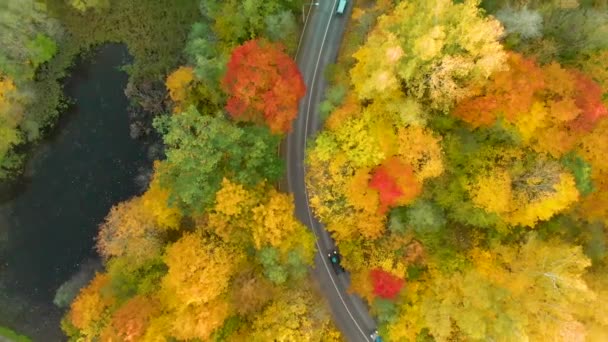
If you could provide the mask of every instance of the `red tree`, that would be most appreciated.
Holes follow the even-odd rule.
[[[222,86],[229,96],[226,109],[233,118],[240,121],[250,121],[260,124],[266,123],[273,133],[283,133],[291,130],[291,123],[297,115],[297,108],[299,100],[304,96],[305,86],[301,75],[295,63],[285,52],[281,45],[259,40],[251,40],[233,50],[230,60],[227,65],[227,71],[222,81]]]
[[[369,182],[368,186],[378,191],[380,203],[379,212],[384,213],[390,207],[398,205],[405,205],[415,198],[421,191],[421,185],[415,177],[412,167],[402,161],[395,156],[386,160],[383,164],[376,168]]]
[[[404,280],[393,275],[381,269],[372,269],[370,273],[371,278],[374,289],[374,294],[382,298],[389,299],[395,299],[405,282]]]
[[[602,102],[602,90],[599,85],[583,74],[577,71],[573,71],[576,82],[576,89],[575,102],[577,107],[581,110],[581,114],[572,122],[571,127],[586,131],[591,131],[600,118],[608,116],[608,110]]]

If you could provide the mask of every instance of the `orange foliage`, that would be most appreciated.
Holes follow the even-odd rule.
[[[113,314],[109,325],[105,329],[101,337],[101,341],[132,342],[140,341],[144,335],[151,319],[160,314],[160,303],[153,299],[142,296],[136,296],[125,303]]]
[[[265,122],[270,128],[273,133],[283,133],[291,130],[291,123],[297,115],[297,108],[300,98],[304,96],[305,86],[301,75],[295,63],[284,51],[283,46],[259,40],[251,40],[234,49],[227,65],[227,71],[222,81],[222,86],[229,95],[226,108],[233,118],[243,121],[251,121],[260,124]]]
[[[115,299],[106,294],[103,290],[109,283],[110,279],[108,275],[97,273],[94,278],[88,286],[82,289],[71,305],[69,314],[69,318],[72,324],[81,331],[82,334],[91,338],[98,335],[101,331],[105,317],[108,313],[108,309],[114,304]]]
[[[475,127],[490,126],[496,121],[497,116],[501,114],[509,121],[513,121],[519,116],[528,112],[534,100],[535,93],[543,89],[545,84],[541,69],[531,60],[525,59],[522,55],[510,52],[508,56],[508,70],[498,72],[493,75],[492,80],[486,87],[483,96],[474,97],[461,101],[452,114]]]
[[[359,102],[355,95],[351,92],[352,93],[347,94],[343,104],[332,112],[331,114],[325,122],[325,128],[331,131],[337,130],[344,122],[353,117],[357,117],[361,112],[361,110]]]

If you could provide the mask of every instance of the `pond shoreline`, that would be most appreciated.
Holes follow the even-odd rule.
[[[153,159],[159,158],[159,153],[150,153],[150,146],[155,146],[158,139],[153,132],[134,140],[131,126],[133,121],[129,114],[130,103],[124,93],[128,80],[127,74],[119,69],[132,60],[125,44],[104,44],[77,58],[63,82],[65,96],[73,100],[66,111],[62,113],[41,141],[28,147],[28,158],[23,174],[11,182],[0,185],[3,195],[0,199],[0,256],[3,260],[1,268],[0,307],[11,308],[0,313],[0,324],[32,337],[36,341],[60,341],[64,339],[58,323],[64,311],[54,306],[52,301],[57,288],[75,273],[83,261],[97,258],[93,239],[100,224],[112,205],[138,194],[145,188]],[[151,114],[140,115],[141,125],[151,124]]]

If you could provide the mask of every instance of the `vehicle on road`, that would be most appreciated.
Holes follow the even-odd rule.
[[[374,342],[383,342],[382,338],[379,335],[377,330],[374,330],[370,335],[371,340]]]
[[[329,253],[328,252],[328,257],[335,270],[337,273],[341,273],[345,271],[343,267],[341,266],[340,261],[341,263],[341,258],[338,252],[334,248],[334,250]]]
[[[347,0],[340,0],[337,7],[336,13],[339,14],[343,14],[346,8],[347,4]]]

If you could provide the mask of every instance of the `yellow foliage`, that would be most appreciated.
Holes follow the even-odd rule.
[[[526,115],[522,115],[518,116],[515,125],[519,131],[524,142],[527,143],[536,135],[535,133],[537,129],[544,128],[547,124],[546,120],[548,119],[547,110],[543,104],[543,103],[537,101],[533,103],[529,113]]]
[[[216,194],[216,203],[213,209],[214,212],[229,216],[238,216],[242,214],[256,202],[252,194],[245,189],[241,184],[231,182],[227,179],[223,178],[220,189]]]
[[[506,170],[496,170],[486,175],[478,176],[473,183],[474,184],[468,186],[473,203],[478,207],[482,208],[489,212],[500,214],[511,211],[512,192],[511,185],[512,180],[509,174]]]
[[[188,87],[194,79],[193,67],[189,67],[181,66],[173,72],[168,76],[166,82],[166,86],[169,92],[170,97],[174,101],[176,105],[173,111],[177,113],[182,111],[181,104],[186,98],[188,90]]]
[[[11,78],[7,77],[3,77],[0,73],[0,113],[7,111],[9,104],[10,99],[11,101],[11,95],[16,89],[16,88]]]
[[[347,183],[344,188],[344,193],[350,205],[357,209],[369,212],[375,212],[378,210],[379,200],[378,192],[368,187],[368,184],[371,177],[369,173],[370,169],[368,168],[361,168],[356,171],[354,176]]]
[[[388,333],[386,337],[386,341],[394,341],[413,342],[417,341],[417,334],[425,327],[425,323],[423,319],[419,305],[415,304],[407,304],[402,306],[398,316],[393,324],[388,325]]]
[[[359,61],[351,71],[351,80],[359,99],[378,99],[387,98],[387,95],[399,92],[400,85],[397,76],[397,68],[400,60],[404,54],[396,35],[390,32],[374,29],[368,37],[367,43],[354,53],[353,57]]]
[[[343,123],[335,132],[335,138],[341,151],[345,154],[355,167],[372,167],[378,165],[386,156],[382,151],[377,137],[370,134],[370,123],[376,121],[372,118],[370,113],[366,112],[362,118],[353,118]]]
[[[535,202],[529,202],[529,199],[516,194],[514,197],[515,202],[513,206],[514,211],[505,218],[507,222],[513,225],[521,225],[529,227],[534,227],[539,220],[547,220],[556,214],[569,208],[575,202],[579,200],[579,193],[576,187],[574,177],[568,173],[563,173],[559,175],[559,182],[554,185],[555,192]]]
[[[419,126],[410,126],[405,128],[400,128],[398,132],[398,154],[401,160],[412,166],[417,179],[421,182],[429,178],[437,177],[442,174],[444,169],[443,164],[443,152],[440,143],[441,139],[436,137],[428,130]]]
[[[296,289],[298,290],[288,290],[281,294],[258,315],[253,319],[252,326],[253,330],[248,339],[255,342],[261,341],[307,342],[321,341],[322,335],[325,331],[324,327],[331,322],[328,314],[316,307],[318,303],[308,290]]]
[[[296,231],[297,227],[301,225],[295,218],[293,214],[294,212],[293,196],[280,193],[271,188],[268,202],[260,205],[253,209],[253,226],[252,228],[254,245],[259,249],[268,244],[274,247],[278,247],[292,234]]]
[[[159,180],[155,173],[147,191],[141,196],[144,208],[155,218],[158,227],[164,229],[178,229],[183,215],[177,207],[171,207],[168,205],[169,191],[166,189],[161,187]]]
[[[350,271],[351,282],[350,287],[348,290],[351,293],[355,293],[365,300],[369,303],[372,304],[376,296],[375,295],[373,289],[373,285],[371,280],[369,268],[365,267],[360,270],[356,271]]]
[[[243,256],[240,252],[229,248],[218,241],[207,238],[203,238],[195,234],[188,234],[167,248],[164,260],[168,268],[168,273],[162,278],[161,291],[165,304],[169,307],[181,310],[191,305],[201,305],[211,302],[227,289],[229,280],[236,271]]]
[[[224,322],[232,313],[230,305],[227,299],[220,297],[208,303],[202,304],[202,303],[181,307],[171,314],[171,319],[170,332],[171,336],[181,340],[193,340],[198,339],[203,341],[208,340],[213,332],[218,328],[222,326]]]

